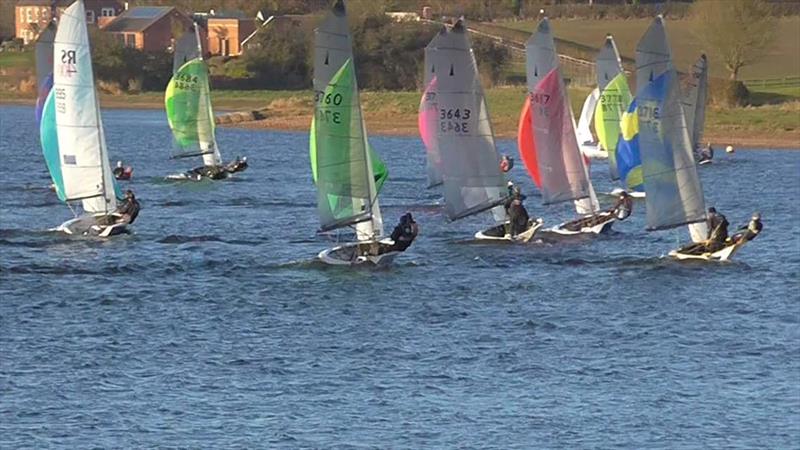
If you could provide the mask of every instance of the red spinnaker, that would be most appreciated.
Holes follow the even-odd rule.
[[[537,187],[541,188],[541,182],[540,178],[532,126],[532,118],[530,108],[530,99],[526,96],[519,120],[518,131],[518,147],[520,155],[529,173]]]

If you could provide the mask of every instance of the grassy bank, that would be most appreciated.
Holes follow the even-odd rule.
[[[765,99],[775,99],[775,95],[791,100],[776,104],[766,104],[762,106],[726,109],[710,107],[707,115],[706,130],[707,139],[721,145],[800,148],[800,103],[798,90],[784,89],[760,94]],[[267,119],[236,124],[234,126],[253,128],[294,130],[308,130],[313,106],[311,91],[215,91],[212,96],[216,112],[260,110]],[[360,93],[369,132],[376,134],[417,135],[417,116],[420,94],[416,92],[367,92]],[[515,138],[519,114],[525,95],[524,87],[502,87],[487,89],[487,97],[495,135],[505,138]],[[132,108],[163,109],[163,93],[149,92],[135,95],[101,95],[101,105],[110,108]],[[570,88],[573,110],[578,114],[588,90],[580,88]],[[2,102],[32,104],[34,100],[29,96],[2,95]]]
[[[635,46],[651,22],[651,19],[555,19],[551,21],[555,37],[595,49],[601,47],[607,33],[612,33],[622,57],[632,58],[635,56]],[[743,67],[740,74],[741,79],[770,78],[797,75],[800,71],[800,60],[797,56],[800,52],[800,16],[792,16],[778,19],[778,38],[762,59],[757,64]],[[667,21],[668,35],[676,64],[679,69],[687,70],[702,52],[708,52],[710,59],[710,75],[714,77],[727,78],[727,73],[722,62],[694,37],[690,20],[684,19]],[[491,25],[523,32],[520,36],[527,38],[537,25],[537,20],[498,22]],[[570,48],[559,48],[557,50],[567,52]]]

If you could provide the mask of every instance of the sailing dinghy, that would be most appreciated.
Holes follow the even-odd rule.
[[[95,235],[106,237],[125,232],[126,224],[117,222],[120,216],[115,214],[117,199],[122,197],[110,168],[102,121],[94,81],[84,5],[82,0],[78,0],[62,12],[53,45],[54,57],[53,85],[43,105],[40,127],[40,135],[45,159],[59,199],[69,205],[75,217],[54,229],[72,235]],[[70,203],[81,202],[82,214],[76,213]]]
[[[321,261],[333,265],[367,265],[384,266],[390,264],[399,253],[391,239],[383,238],[383,223],[378,198],[379,191],[388,175],[385,165],[370,147],[360,104],[353,57],[351,36],[348,28],[346,10],[343,0],[338,0],[315,31],[314,73],[315,109],[310,131],[310,158],[313,178],[317,189],[317,210],[323,232],[354,226],[356,241],[324,250],[317,255]]]
[[[581,111],[576,130],[577,139],[581,153],[588,158],[597,159],[607,159],[607,153],[599,147],[599,143],[592,134],[591,127],[592,121],[596,120],[595,113],[600,95],[599,89],[595,88],[589,93],[584,101]]]
[[[688,77],[682,100],[682,104],[691,141],[694,156],[700,165],[707,164],[712,162],[713,154],[708,154],[706,150],[702,147],[702,143],[705,121],[705,116],[708,93],[708,63],[706,55],[702,54],[694,64]]]
[[[434,63],[439,36],[446,33],[446,27],[442,33],[437,34],[431,42],[425,48],[423,92],[420,102],[418,116],[418,126],[420,135],[426,150],[426,168],[429,188],[441,185],[442,181],[441,156],[438,148],[437,129],[439,112],[437,94],[437,84],[436,67]]]
[[[247,168],[247,158],[238,158],[224,166],[215,136],[215,118],[211,104],[209,72],[202,55],[202,48],[197,24],[193,24],[193,31],[186,31],[175,43],[173,62],[173,75],[168,84],[165,94],[165,106],[168,122],[173,134],[173,150],[171,159],[202,157],[203,165],[181,174],[168,175],[167,179],[180,180],[224,179]]]
[[[678,75],[672,61],[662,16],[657,16],[638,44],[636,49],[638,134],[644,183],[647,191],[646,202],[647,231],[653,231],[688,226],[693,243],[668,253],[676,259],[727,260],[747,241],[743,239],[710,251],[705,251],[708,237],[704,197],[693,155],[690,135],[682,106]]]
[[[528,97],[521,116],[518,142],[521,156],[530,175],[541,191],[545,205],[573,201],[580,218],[559,225],[549,231],[563,235],[598,234],[609,230],[617,217],[614,211],[601,211],[577,142],[574,121],[565,86],[559,68],[553,37],[548,19],[544,18],[526,44]]]
[[[492,213],[494,224],[489,228],[476,233],[475,238],[481,240],[516,242],[529,242],[541,225],[541,220],[529,220],[524,230],[515,236],[509,234],[510,227],[503,204],[508,199],[506,178],[500,168],[500,158],[496,148],[485,97],[481,84],[476,62],[463,20],[458,21],[449,29],[443,28],[426,48],[426,71],[435,74],[428,83],[427,88],[435,79],[436,103],[437,110],[430,122],[435,131],[426,136],[438,150],[445,203],[445,213],[450,221],[454,221],[488,211]]]

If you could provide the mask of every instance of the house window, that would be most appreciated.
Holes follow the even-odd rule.
[[[42,8],[41,11],[41,17],[46,20],[47,19],[49,18],[49,9],[45,8]]]
[[[86,11],[86,19],[87,23],[92,24],[95,22],[95,13],[93,10],[90,10]]]
[[[126,47],[135,48],[136,46],[136,35],[131,33],[132,34],[125,34],[125,45]]]
[[[34,8],[26,8],[27,22],[28,23],[32,23],[34,22],[33,17],[33,13],[32,9]]]
[[[114,17],[115,15],[115,11],[113,7],[103,7],[101,10],[101,16],[104,17]]]

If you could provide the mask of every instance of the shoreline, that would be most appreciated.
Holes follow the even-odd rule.
[[[793,150],[800,150],[800,130],[790,130],[786,131],[770,130],[759,131],[736,129],[736,127],[714,126],[707,126],[703,141],[709,141],[716,146],[718,151],[724,151],[724,146],[731,145],[735,148]],[[263,108],[266,118],[260,120],[242,121],[234,123],[228,121],[220,122],[218,118],[244,110],[249,111],[257,108],[251,101],[218,100],[217,110],[218,126],[229,128],[270,131],[308,131],[312,115],[301,108],[289,108],[291,111],[276,114],[270,106]],[[403,137],[413,137],[418,135],[416,111],[389,114],[381,111],[371,111],[366,108],[364,114],[366,119],[368,132],[373,135]],[[130,96],[117,96],[101,95],[101,107],[113,109],[148,110],[163,110],[163,103],[150,98]],[[516,119],[510,124],[504,119],[502,124],[493,119],[494,130],[496,139],[516,139]],[[36,100],[32,98],[17,97],[0,99],[0,105],[33,106]]]

